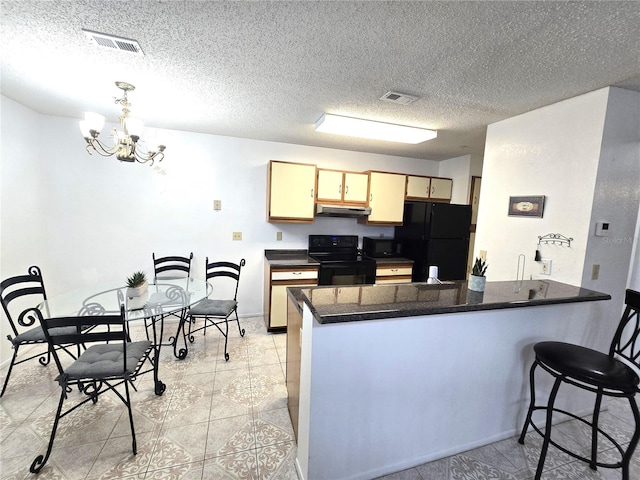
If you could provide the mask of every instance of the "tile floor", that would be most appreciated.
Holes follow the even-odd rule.
[[[141,377],[132,398],[139,454],[133,456],[126,409],[112,394],[103,395],[96,405],[86,405],[62,419],[50,459],[38,476],[29,473],[29,466],[36,456],[45,452],[59,393],[53,366],[43,367],[33,361],[16,367],[7,391],[0,401],[0,478],[5,479],[55,479],[68,480],[120,478],[130,480],[157,479],[250,479],[297,480],[294,464],[296,445],[286,405],[285,362],[286,334],[267,334],[262,318],[240,319],[247,333],[242,339],[236,330],[230,335],[229,362],[224,361],[220,334],[212,330],[204,337],[199,333],[185,361],[175,360],[169,348],[163,349],[159,377],[168,385],[163,397],[154,396],[151,374]],[[504,480],[533,478],[541,440],[530,433],[523,447],[513,438],[383,477],[384,480]],[[621,479],[620,472],[603,469],[593,472],[585,465],[550,448],[543,479]],[[627,435],[632,427],[629,413],[621,402],[612,402],[602,419],[619,435]],[[587,434],[576,421],[558,426],[558,433],[581,448],[588,444]],[[640,479],[640,459],[637,452],[632,469],[632,479]],[[143,335],[141,328],[135,326],[132,337]]]

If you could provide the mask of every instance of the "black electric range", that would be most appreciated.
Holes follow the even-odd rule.
[[[374,284],[376,275],[376,261],[361,254],[358,249],[358,237],[353,235],[309,235],[309,256],[320,263],[318,278],[318,285],[343,285]]]

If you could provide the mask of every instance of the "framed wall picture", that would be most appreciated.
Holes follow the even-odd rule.
[[[545,196],[509,196],[509,205],[508,216],[516,216],[535,217],[542,218],[543,214]]]

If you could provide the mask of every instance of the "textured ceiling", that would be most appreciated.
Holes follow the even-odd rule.
[[[98,111],[115,123],[120,109],[112,101],[121,92],[113,85],[117,79],[134,84],[132,115],[156,127],[437,160],[468,154],[482,154],[487,124],[609,85],[640,91],[640,2],[494,2],[311,1],[303,2],[117,1],[0,1],[1,29],[2,94],[42,113],[77,118],[86,110]],[[355,139],[314,132],[313,125],[324,112],[437,129],[439,138],[416,145]],[[146,56],[100,49],[88,43],[82,28],[137,40]],[[406,107],[378,100],[390,89],[422,97]]]

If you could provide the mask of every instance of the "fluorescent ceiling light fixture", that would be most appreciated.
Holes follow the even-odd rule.
[[[378,140],[388,141],[412,144],[417,144],[437,137],[437,131],[413,127],[366,120],[329,114],[324,114],[315,125],[316,131],[341,135]]]

